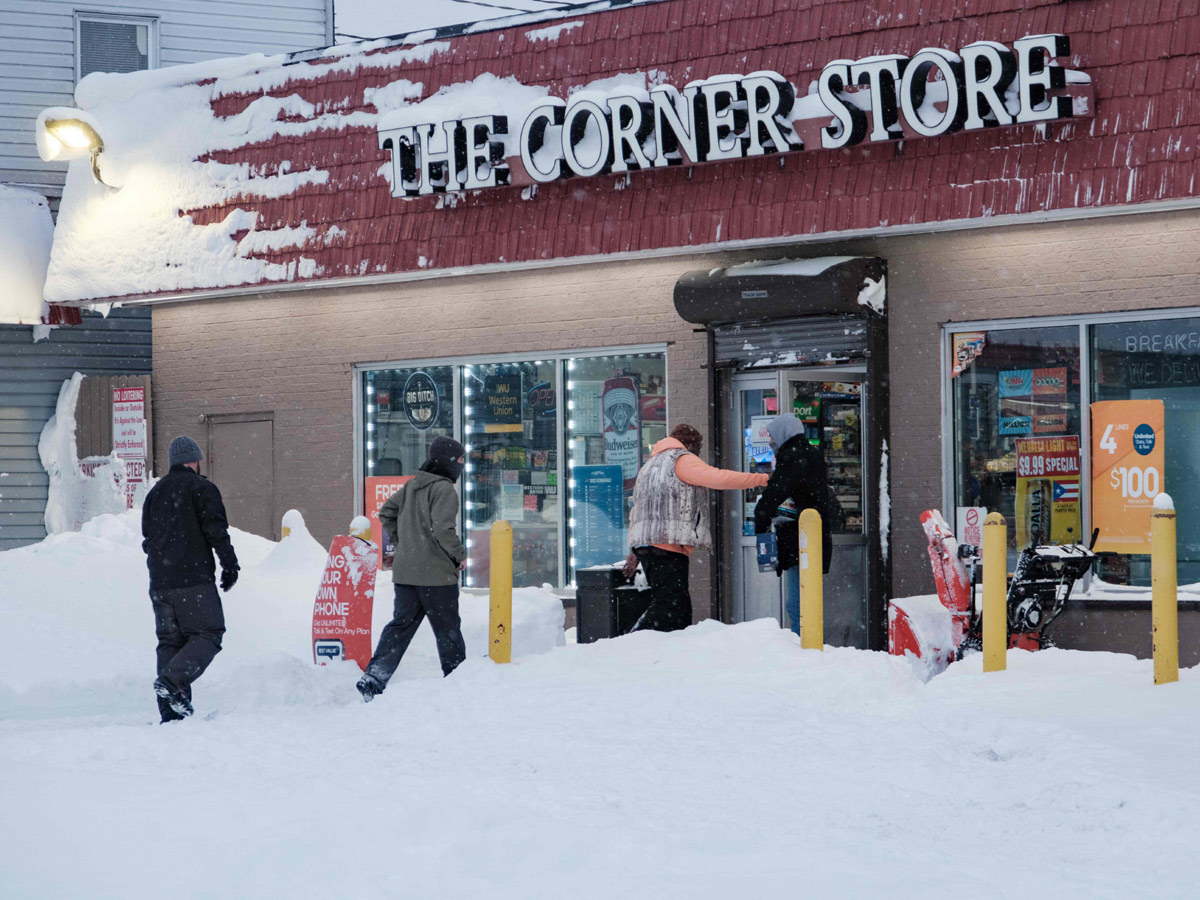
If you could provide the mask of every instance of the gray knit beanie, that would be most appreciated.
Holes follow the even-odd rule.
[[[185,435],[180,435],[173,439],[169,447],[169,466],[173,467],[180,464],[191,462],[200,462],[203,458],[203,454],[198,444],[191,438]]]

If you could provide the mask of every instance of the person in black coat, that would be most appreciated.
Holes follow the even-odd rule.
[[[154,686],[163,723],[192,715],[191,684],[202,674],[220,650],[225,627],[221,600],[216,588],[214,551],[222,568],[220,587],[227,593],[238,580],[239,564],[229,536],[226,512],[218,487],[199,474],[199,461],[204,457],[197,443],[185,435],[172,440],[169,450],[170,471],[147,493],[142,514],[143,549],[146,555],[157,636],[157,676]]]
[[[823,572],[828,573],[832,555],[832,525],[837,512],[832,503],[828,483],[827,468],[822,451],[809,443],[804,423],[792,414],[776,416],[767,426],[775,456],[775,467],[766,486],[755,507],[755,533],[760,534],[770,532],[774,524],[776,534],[778,558],[777,575],[799,565],[798,516],[804,509],[813,508],[821,515],[822,528]],[[794,578],[788,578],[786,604],[793,631],[798,633],[799,615],[798,581]]]

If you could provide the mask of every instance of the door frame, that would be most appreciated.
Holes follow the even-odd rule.
[[[731,454],[731,449],[740,438],[741,390],[743,383],[775,379],[778,398],[786,397],[791,381],[836,380],[839,375],[851,375],[863,385],[863,471],[864,487],[862,501],[867,558],[866,573],[868,646],[875,651],[887,648],[887,610],[891,592],[890,523],[882,520],[883,498],[880,493],[888,488],[888,465],[884,450],[890,454],[889,392],[886,345],[880,350],[877,340],[869,345],[875,349],[866,361],[833,366],[810,366],[767,368],[763,370],[725,369],[715,389],[719,407],[730,412],[729,421],[721,420],[722,428],[717,441],[718,465],[737,469],[741,467],[741,453]],[[731,514],[731,502],[723,496],[718,501],[718,520],[723,530],[736,531],[737,540],[731,536],[721,540],[720,567],[729,577],[719,576],[724,621],[736,621],[735,608],[744,601],[735,591],[740,591],[736,557],[741,545],[740,517]],[[875,329],[877,338],[886,332],[880,324]],[[890,497],[887,506],[890,514]]]
[[[260,411],[258,412],[232,413],[206,413],[201,415],[206,430],[204,451],[207,460],[213,460],[214,426],[225,424],[234,424],[258,422],[270,422],[272,429],[271,441],[270,468],[272,489],[269,501],[269,518],[272,524],[270,536],[272,540],[279,540],[281,523],[277,514],[277,487],[275,477],[275,450],[274,435],[275,415],[274,411]],[[210,473],[212,468],[206,467]]]

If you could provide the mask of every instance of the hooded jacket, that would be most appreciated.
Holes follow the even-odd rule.
[[[759,534],[769,532],[780,506],[790,500],[795,504],[796,515],[808,508],[817,509],[822,521],[823,572],[828,572],[832,554],[832,522],[835,512],[831,503],[825,459],[820,450],[808,443],[803,426],[793,415],[779,417],[768,425],[768,430],[776,444],[775,467],[765,490],[755,506],[755,531]],[[778,541],[779,570],[789,569],[799,563],[798,526],[794,521],[785,521],[776,526]]]
[[[430,471],[423,467],[411,480],[393,494],[380,510],[379,519],[395,548],[392,570],[394,583],[421,586],[441,586],[458,584],[459,564],[467,557],[466,549],[459,538],[456,527],[459,508],[459,499],[450,477]]]

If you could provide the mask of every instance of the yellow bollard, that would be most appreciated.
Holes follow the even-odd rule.
[[[1003,515],[994,511],[985,518],[983,529],[982,556],[983,578],[983,620],[982,624],[983,672],[1006,670],[1006,656],[1009,639],[1007,616],[1007,560],[1006,549],[1007,526]]]
[[[823,650],[824,640],[823,605],[823,550],[821,517],[815,509],[804,509],[799,518],[800,633],[802,648]]]
[[[511,655],[512,588],[513,576],[513,533],[511,523],[499,519],[492,525],[490,543],[490,633],[489,656],[495,663],[510,663]]]
[[[1178,681],[1178,623],[1176,515],[1171,497],[1163,492],[1155,498],[1151,529],[1152,561],[1152,612],[1154,679],[1155,685]]]

